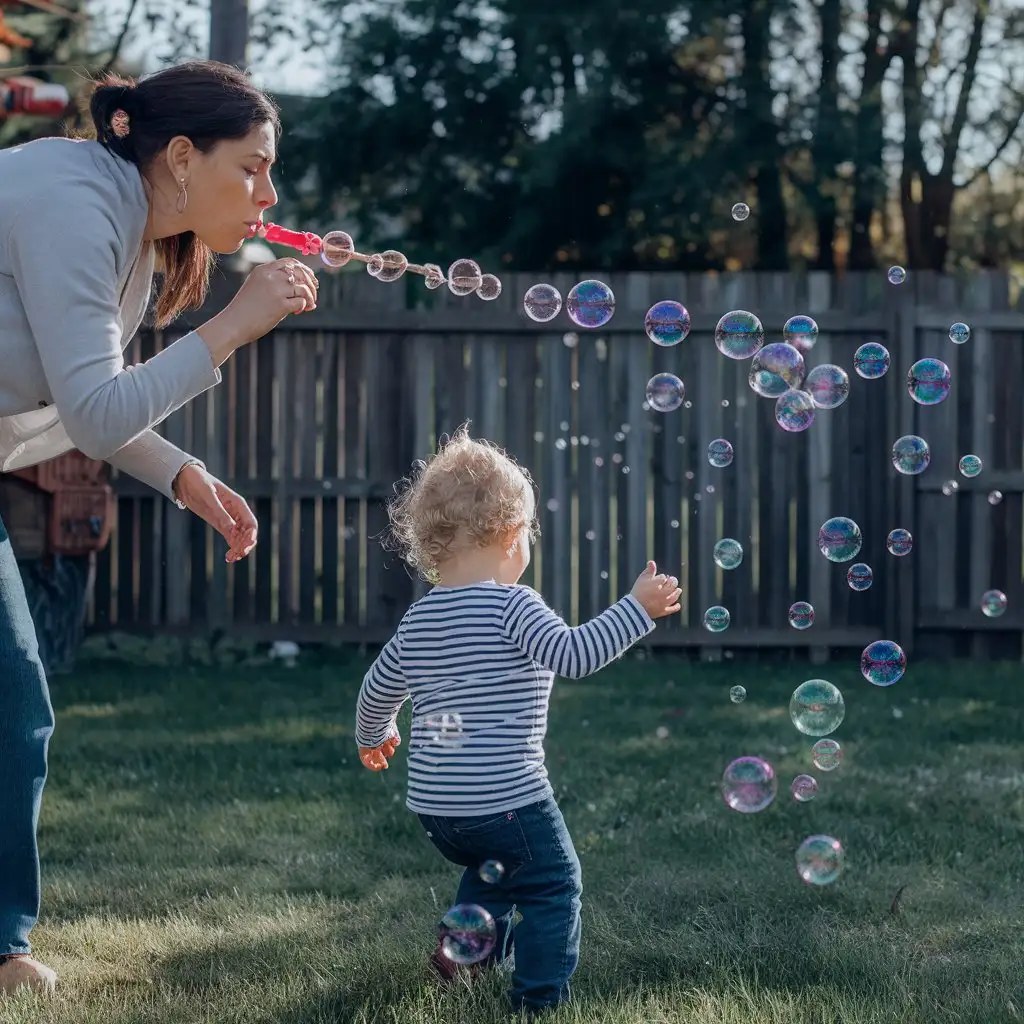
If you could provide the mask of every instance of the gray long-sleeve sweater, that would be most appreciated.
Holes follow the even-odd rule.
[[[148,201],[138,169],[95,142],[48,138],[0,151],[0,472],[33,465],[76,448],[89,457],[103,460],[170,497],[172,481],[189,456],[151,429],[180,407],[221,380],[202,337],[192,331],[144,363],[125,367],[123,352],[145,315],[151,293],[154,263],[153,246],[142,241],[148,215]]]

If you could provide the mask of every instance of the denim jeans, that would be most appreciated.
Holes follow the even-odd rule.
[[[571,999],[569,980],[578,965],[581,931],[581,866],[562,815],[553,797],[515,810],[475,817],[418,816],[430,840],[446,859],[465,868],[455,902],[475,904],[489,911],[497,924],[497,941],[489,962],[502,961],[514,954],[511,998],[515,1009],[553,1006]],[[483,881],[478,870],[488,860],[498,861],[505,870],[498,882]],[[513,926],[513,918],[518,908],[522,920]]]
[[[37,841],[37,830],[43,789],[46,777],[48,744],[55,723],[45,675],[39,655],[36,633],[20,574],[6,529],[0,520],[0,955],[31,952],[29,937],[40,911],[40,874]]]

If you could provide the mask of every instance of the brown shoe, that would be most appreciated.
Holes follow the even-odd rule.
[[[6,961],[0,961],[0,995],[12,994],[19,988],[26,987],[33,991],[46,994],[54,992],[57,976],[55,971],[29,956],[15,956]]]

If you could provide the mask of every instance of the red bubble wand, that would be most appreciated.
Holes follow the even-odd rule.
[[[345,231],[333,230],[321,237],[314,232],[293,230],[273,223],[260,224],[249,236],[295,248],[304,255],[318,255],[325,266],[335,268],[343,267],[353,260],[365,264],[369,274],[382,282],[394,282],[408,272],[423,275],[427,289],[435,290],[446,282],[453,294],[464,296],[475,292],[482,299],[489,301],[498,298],[502,288],[500,280],[494,274],[483,274],[479,265],[474,260],[460,259],[450,265],[447,277],[438,265],[429,263],[423,265],[410,263],[402,253],[395,250],[372,254],[364,254],[355,250],[353,239]]]

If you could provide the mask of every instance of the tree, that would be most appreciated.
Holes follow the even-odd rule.
[[[905,0],[894,46],[902,64],[901,98],[904,123],[899,190],[908,267],[944,271],[950,247],[951,220],[957,193],[979,181],[994,165],[1012,151],[1020,152],[1024,119],[1024,9],[1011,0]]]

